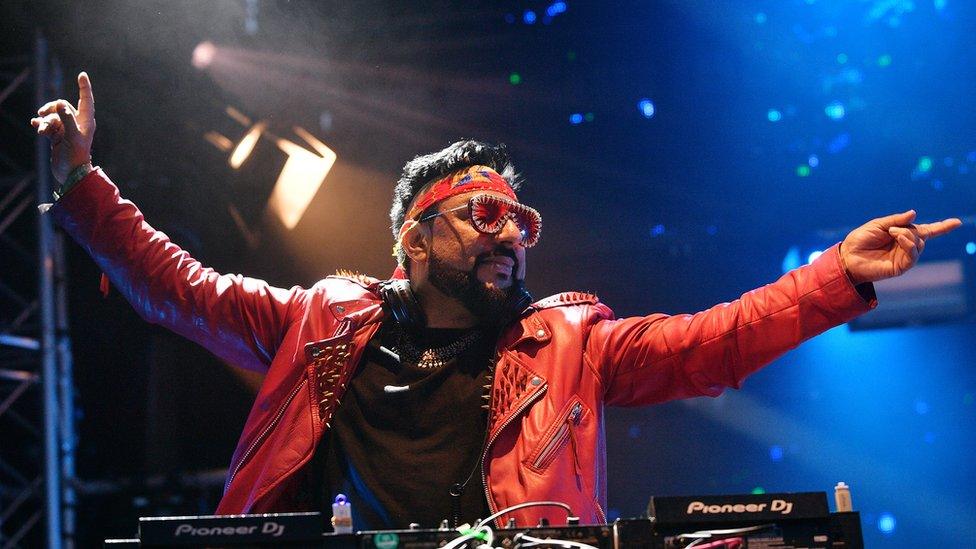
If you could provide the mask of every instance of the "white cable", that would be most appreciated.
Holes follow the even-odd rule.
[[[575,547],[579,549],[600,549],[596,547],[579,542],[567,540],[548,538],[546,539],[536,538],[523,533],[516,536],[512,540],[516,542],[516,547],[531,547],[539,545],[560,545],[564,547]],[[519,541],[524,539],[529,541],[531,543],[523,544]]]
[[[488,517],[477,522],[475,526],[476,528],[482,525],[490,523],[494,519],[518,509],[535,506],[556,506],[561,507],[567,511],[568,516],[572,516],[572,510],[570,506],[564,503],[555,501],[533,501],[519,504],[508,507]]]
[[[728,529],[701,530],[676,536],[678,539],[691,538],[696,538],[691,542],[683,549],[689,549],[698,545],[702,542],[713,537],[754,532],[765,530],[774,527],[774,524],[766,524],[747,527]]]

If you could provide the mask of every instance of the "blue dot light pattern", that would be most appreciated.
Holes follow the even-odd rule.
[[[886,535],[890,535],[894,533],[897,525],[897,521],[892,513],[884,512],[879,517],[877,521],[877,527],[879,531]]]
[[[655,115],[656,109],[655,104],[649,99],[645,98],[638,101],[638,109],[641,114],[646,118],[651,118]]]
[[[546,8],[546,15],[550,18],[565,12],[567,8],[567,4],[564,2],[555,2]]]

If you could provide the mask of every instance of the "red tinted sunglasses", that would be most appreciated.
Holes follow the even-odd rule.
[[[473,227],[479,232],[485,234],[497,234],[502,230],[509,219],[513,220],[521,234],[521,244],[525,247],[534,246],[539,240],[541,229],[541,216],[537,210],[506,198],[485,194],[479,194],[472,197],[467,204],[441,212],[437,212],[423,216],[418,220],[422,222],[427,221],[442,215],[465,208],[469,209],[469,219]]]

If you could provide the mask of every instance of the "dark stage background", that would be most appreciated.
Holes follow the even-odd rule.
[[[65,69],[68,98],[77,98],[72,76],[86,69],[93,79],[98,123],[93,156],[156,226],[217,270],[250,274],[281,286],[308,285],[341,267],[385,277],[393,267],[387,214],[393,184],[404,161],[465,137],[507,143],[527,182],[520,196],[545,216],[544,239],[529,255],[528,287],[539,297],[567,289],[595,292],[621,316],[655,312],[694,312],[768,282],[872,217],[916,207],[922,220],[970,216],[958,234],[930,244],[925,256],[973,262],[976,167],[976,5],[956,0],[850,0],[595,2],[134,2],[6,2],[0,9],[3,51],[30,53],[35,28],[41,28]],[[858,332],[839,326],[753,376],[741,391],[643,409],[611,410],[608,419],[611,518],[637,516],[656,495],[828,490],[840,479],[851,485],[869,547],[967,546],[976,543],[976,374],[973,324],[958,322]],[[80,412],[79,476],[84,479],[136,479],[226,467],[258,380],[233,371],[197,347],[141,321],[116,293],[100,297],[98,269],[73,245],[69,248],[71,329]],[[339,159],[298,226],[290,232],[263,210],[282,158],[268,141],[236,172],[204,135],[213,129],[237,141],[246,129],[224,113],[231,105],[279,136],[304,127],[336,151]],[[87,496],[81,500],[79,527],[87,542],[131,535],[141,514],[212,511],[218,489],[147,488],[136,485],[122,492]],[[201,70],[190,64],[195,48],[205,40],[215,45],[212,62]],[[6,121],[3,132],[27,131],[32,105],[24,104],[21,129]]]

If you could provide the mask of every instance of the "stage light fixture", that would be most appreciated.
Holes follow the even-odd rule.
[[[266,206],[282,223],[289,230],[296,226],[337,159],[336,153],[305,129],[295,126],[292,131],[309,146],[304,146],[268,132],[268,122],[261,121],[252,124],[250,118],[232,107],[226,107],[225,114],[242,125],[249,128],[237,144],[217,131],[208,131],[203,138],[222,151],[232,151],[227,161],[234,170],[239,169],[251,155],[263,137],[272,142],[286,157]]]
[[[289,230],[295,227],[328,174],[337,159],[336,153],[306,130],[296,126],[292,130],[310,145],[312,150],[282,138],[276,139],[276,145],[289,157],[282,169],[268,202],[268,206]]]
[[[229,159],[229,163],[232,168],[238,169],[253,151],[257,143],[267,126],[266,122],[260,122],[251,127],[234,149]]]

